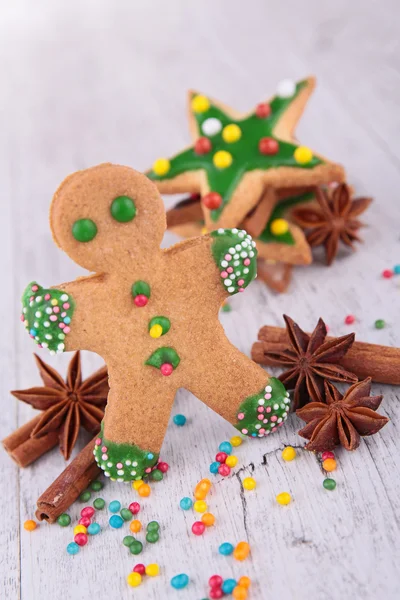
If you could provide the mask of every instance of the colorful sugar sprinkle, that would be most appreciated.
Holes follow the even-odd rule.
[[[189,576],[186,574],[182,573],[177,575],[173,577],[172,578],[170,582],[172,587],[175,589],[182,589],[186,587],[188,585],[189,581]]]
[[[176,414],[178,415],[174,415],[173,420],[174,424],[180,427],[185,425],[187,420],[185,416],[182,414]]]

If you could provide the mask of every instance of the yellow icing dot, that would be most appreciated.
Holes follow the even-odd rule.
[[[312,160],[313,156],[311,149],[307,147],[303,146],[298,146],[294,152],[294,158],[298,163],[303,164],[309,163]]]
[[[296,451],[293,447],[289,446],[288,446],[284,448],[281,455],[283,460],[288,461],[292,461],[296,456]]]
[[[229,167],[232,163],[233,158],[232,157],[231,153],[228,152],[223,150],[220,150],[215,153],[213,157],[213,162],[216,167],[220,169],[223,169]]]
[[[233,436],[230,440],[231,445],[235,447],[237,447],[241,445],[243,441],[241,437],[239,436]]]
[[[135,480],[137,481],[133,481],[132,484],[133,489],[138,490],[140,486],[144,483],[143,480]]]
[[[158,338],[162,335],[163,331],[162,326],[159,324],[155,324],[150,328],[149,333],[152,338]]]
[[[157,576],[159,573],[159,565],[155,563],[153,563],[148,565],[147,565],[145,569],[146,575],[151,576]]]
[[[282,492],[276,496],[276,501],[281,505],[286,505],[290,503],[291,499],[291,495],[287,492]]]
[[[208,231],[206,227],[202,227],[201,230],[201,235],[205,235],[209,232]]]
[[[276,219],[274,220],[273,220],[270,226],[270,230],[273,235],[282,235],[288,232],[289,228],[289,226],[288,222],[284,219]]]
[[[162,158],[158,158],[153,164],[153,171],[156,175],[161,176],[167,174],[170,169],[170,162],[168,159]]]
[[[237,141],[241,138],[242,133],[240,127],[236,124],[230,124],[223,128],[222,134],[223,140],[227,143],[233,143]]]
[[[127,577],[127,581],[128,585],[132,587],[136,587],[140,585],[142,580],[140,573],[135,572],[131,572]]]
[[[51,305],[54,306],[58,305],[58,300],[56,299],[52,299],[51,301]]]
[[[194,113],[203,113],[207,111],[210,107],[210,103],[207,97],[203,95],[197,95],[195,96],[194,96],[191,102],[191,107]]]

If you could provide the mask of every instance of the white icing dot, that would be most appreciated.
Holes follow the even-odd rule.
[[[279,409],[279,405],[278,404],[274,404],[273,407],[274,410],[278,410]]]
[[[235,267],[240,265],[240,261],[236,260],[233,262],[233,266],[235,266]]]
[[[235,247],[236,250],[239,251],[241,250],[241,245],[239,244],[238,243]]]
[[[103,454],[102,456],[102,460],[106,461],[108,457],[106,454]]]
[[[233,258],[236,260],[238,260],[240,257],[238,253],[235,253]]]
[[[289,398],[285,398],[284,400],[285,404],[289,404],[290,403],[290,399]]]
[[[25,306],[22,311],[24,313],[28,312],[27,311],[27,309]]]
[[[221,266],[225,268],[228,266],[228,262],[226,260],[222,260],[224,261],[221,261]]]
[[[257,429],[257,430],[261,428],[261,424],[257,424],[256,426],[255,424],[255,429]]]
[[[39,336],[36,336],[34,339],[39,342]]]
[[[39,311],[36,311],[35,313],[35,317],[40,318],[42,315],[43,314]]]
[[[243,231],[242,231],[238,233],[238,237],[241,238],[245,237],[244,236],[244,235]]]
[[[268,385],[265,387],[265,391],[268,393],[271,393],[272,391],[272,386]]]
[[[96,455],[96,449],[94,449],[93,452],[94,455]]]
[[[43,323],[44,327],[48,328],[46,327],[50,327],[50,323],[49,321],[46,321]]]
[[[230,279],[225,279],[224,281],[224,285],[228,287],[229,286],[233,283],[232,282]]]
[[[230,249],[229,247],[229,254],[231,254],[231,255],[235,253],[235,248],[231,247]]]
[[[237,278],[236,277],[236,275],[232,273],[231,275],[230,273],[230,278],[233,279]]]
[[[218,231],[219,234],[222,234],[226,231],[222,228],[219,228]]]
[[[238,277],[241,275],[241,271],[237,271],[236,273],[236,277],[237,275]]]
[[[42,297],[41,296],[37,296],[35,300],[38,304],[40,302],[42,301]]]
[[[283,419],[280,417],[279,417],[277,421],[279,423],[281,423]]]
[[[45,334],[45,338],[49,340],[53,339],[52,338],[52,335],[50,334]]]
[[[215,135],[220,132],[222,128],[222,124],[220,120],[214,117],[212,117],[207,119],[202,123],[201,128],[203,133],[207,136],[211,136]]]
[[[131,471],[131,475],[134,476],[136,475],[136,471],[132,470],[134,471]]]
[[[256,247],[256,242],[252,241],[251,243],[253,247]]]
[[[249,270],[247,267],[243,269],[243,273],[246,274],[250,273],[249,272]]]
[[[296,85],[294,81],[290,79],[284,79],[278,84],[277,89],[277,95],[282,98],[289,98],[293,96],[296,90]]]
[[[242,248],[243,247],[244,248],[248,247],[248,242],[244,241],[241,243]]]
[[[42,342],[42,346],[45,348],[49,347],[48,346],[48,343],[46,342]]]
[[[33,306],[33,302],[32,300],[29,304],[30,308],[31,307]]]
[[[45,311],[47,314],[51,314],[52,313],[52,309],[51,307],[47,307]]]
[[[110,473],[106,471],[105,470],[104,474],[106,477],[110,477]]]
[[[229,287],[228,290],[229,293],[233,293],[235,292],[235,288],[233,287]]]
[[[265,400],[261,398],[261,399],[258,400],[258,403],[260,406],[265,404]]]
[[[117,478],[117,482],[124,482],[124,479],[122,478]]]
[[[125,463],[128,467],[129,466],[131,465],[131,461],[130,460],[126,460]]]
[[[58,345],[58,349],[61,350],[63,350],[65,347],[64,343],[59,343]]]
[[[250,251],[249,255],[252,259],[253,258],[255,254],[254,251]]]
[[[68,300],[68,296],[67,294],[63,294],[62,296],[61,294],[60,300],[64,302]]]
[[[289,393],[290,392],[286,391],[286,396],[289,397]]]
[[[285,404],[282,404],[280,405],[281,409],[286,409],[286,408]]]
[[[133,467],[135,467],[139,464],[135,461],[133,461],[132,464]]]
[[[120,470],[117,470],[117,474],[120,475],[124,475],[124,471],[122,469],[118,469]]]
[[[34,327],[37,328],[39,327],[39,324],[36,320],[34,323]]]
[[[108,462],[107,465],[107,467],[112,468],[113,464],[112,462]]]
[[[232,231],[232,233],[237,234],[238,233],[238,229],[236,228],[234,228],[230,231]]]
[[[56,354],[54,350],[50,350],[50,355],[55,355]]]
[[[248,255],[249,254],[245,251],[242,251],[240,255],[242,258],[246,258]]]

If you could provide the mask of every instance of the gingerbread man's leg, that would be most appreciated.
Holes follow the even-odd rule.
[[[100,433],[95,445],[94,453],[98,464],[107,476],[114,480],[121,481],[138,480],[151,471],[153,466],[158,462],[159,454],[168,424],[170,414],[176,391],[172,381],[162,376],[151,378],[148,372],[143,372],[140,368],[131,373],[122,366],[115,369],[109,367],[110,383],[110,390],[105,415]]]
[[[289,412],[290,402],[289,395],[280,381],[274,378],[231,345],[227,340],[220,336],[217,342],[224,347],[224,358],[221,359],[220,350],[207,352],[202,358],[204,368],[200,376],[196,375],[189,389],[201,400],[231,423],[243,434],[252,437],[262,437],[276,430],[286,419]]]

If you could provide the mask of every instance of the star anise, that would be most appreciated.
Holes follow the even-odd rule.
[[[99,431],[109,390],[107,368],[104,366],[84,381],[82,381],[80,352],[78,351],[74,355],[69,364],[66,381],[61,376],[55,369],[43,362],[41,358],[34,354],[44,386],[10,392],[16,397],[36,409],[42,410],[43,414],[32,432],[30,437],[38,438],[52,431],[58,431],[60,450],[67,461],[75,444],[81,426],[89,432],[94,434]]]
[[[297,415],[308,424],[297,433],[303,437],[310,440],[306,446],[307,450],[320,451],[331,450],[340,443],[346,450],[354,450],[360,445],[360,436],[367,436],[375,434],[390,420],[376,412],[382,400],[382,396],[370,396],[371,384],[371,377],[363,381],[353,384],[343,396],[331,382],[325,382],[326,404],[314,401],[296,412]]]
[[[355,241],[362,242],[358,234],[358,229],[364,225],[356,218],[366,210],[372,201],[371,198],[363,197],[352,199],[351,191],[348,185],[341,184],[332,189],[317,187],[315,191],[318,207],[304,207],[293,211],[292,216],[296,223],[307,232],[307,240],[311,247],[325,245],[326,262],[329,266],[335,259],[340,241],[353,250]]]
[[[356,375],[344,369],[338,362],[346,353],[352,345],[355,337],[353,333],[337,338],[326,341],[327,330],[325,324],[320,317],[316,327],[311,335],[304,332],[290,317],[283,315],[286,323],[287,331],[291,347],[280,352],[267,354],[269,359],[288,366],[288,370],[278,377],[288,389],[294,389],[293,406],[294,410],[306,404],[311,400],[315,402],[324,402],[323,385],[325,379],[343,382],[354,382],[358,379]]]

